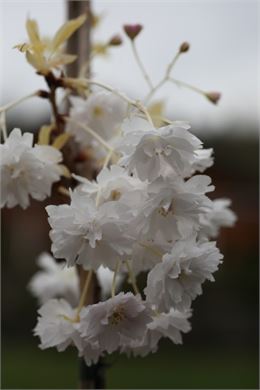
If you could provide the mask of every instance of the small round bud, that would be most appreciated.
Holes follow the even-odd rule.
[[[218,92],[209,92],[205,93],[205,95],[209,101],[210,101],[214,104],[217,104],[221,97],[221,94]]]
[[[117,46],[121,45],[123,41],[122,40],[120,36],[121,35],[116,34],[118,35],[115,35],[109,40],[108,45],[111,46]]]
[[[188,51],[190,47],[190,44],[188,42],[184,42],[180,45],[179,50],[179,52],[182,53],[184,53]]]
[[[140,33],[143,28],[143,26],[139,24],[134,24],[132,25],[124,25],[123,27],[126,34],[131,40],[134,40],[139,33]]]

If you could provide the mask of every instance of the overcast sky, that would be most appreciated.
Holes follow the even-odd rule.
[[[257,34],[257,21],[258,13],[256,1],[217,1],[213,0],[203,1],[161,1],[112,1],[95,0],[94,8],[98,13],[103,12],[105,16],[101,25],[95,33],[95,38],[99,40],[106,39],[114,33],[122,32],[122,25],[126,23],[140,23],[144,25],[144,29],[137,42],[140,53],[150,75],[155,82],[161,78],[167,65],[183,40],[192,43],[190,52],[182,56],[174,69],[172,76],[195,85],[206,90],[219,90],[224,94],[218,108],[212,105],[200,96],[190,91],[170,85],[155,96],[159,99],[165,97],[167,101],[167,111],[169,116],[175,119],[187,119],[197,128],[204,126],[218,128],[231,122],[242,122],[250,128],[250,123],[257,123],[257,63],[258,59]],[[1,22],[1,61],[0,78],[1,104],[44,86],[40,79],[26,62],[23,55],[12,48],[16,44],[26,40],[25,23],[27,16],[37,18],[43,35],[52,35],[65,18],[64,1],[0,1]],[[138,98],[145,95],[147,88],[132,57],[128,41],[124,38],[124,46],[114,49],[108,60],[94,60],[93,69],[96,78],[127,91],[133,97]],[[25,103],[17,112],[21,115],[39,115],[46,107],[41,100]]]

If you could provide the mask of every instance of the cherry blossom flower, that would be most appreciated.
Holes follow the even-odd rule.
[[[121,165],[126,166],[129,172],[136,172],[138,176],[141,180],[147,180],[151,181],[161,176],[165,177],[169,172],[183,176],[186,171],[191,167],[195,159],[195,152],[202,147],[201,141],[187,130],[187,126],[182,124],[173,124],[156,129],[139,131],[134,131],[124,136],[118,149],[126,152],[126,154],[120,161]]]
[[[201,285],[207,280],[214,281],[213,274],[217,269],[223,257],[216,246],[215,242],[196,243],[194,236],[192,239],[180,241],[175,243],[170,253],[164,255],[161,262],[156,265],[148,274],[147,285],[145,292],[149,303],[154,305],[161,311],[169,311],[172,307],[181,311],[189,309],[193,300],[202,293]]]
[[[32,294],[38,299],[41,304],[43,304],[52,298],[65,298],[70,304],[75,305],[79,302],[79,279],[75,268],[71,267],[70,268],[66,267],[64,262],[58,263],[52,256],[47,253],[42,253],[37,259],[37,264],[41,269],[31,279],[28,287]]]
[[[72,104],[70,111],[70,118],[78,122],[85,124],[99,134],[104,140],[109,141],[116,137],[120,131],[120,125],[126,115],[127,110],[127,106],[125,102],[114,94],[102,91],[94,92],[85,100],[78,97],[73,97],[70,99]],[[77,141],[82,145],[91,145],[98,146],[90,135],[75,123],[72,121],[66,125],[66,131],[72,133]]]
[[[41,341],[40,348],[45,349],[51,347],[56,347],[59,352],[63,351],[70,345],[77,348],[79,356],[83,357],[87,365],[90,365],[97,362],[101,354],[102,356],[98,343],[89,343],[82,338],[79,329],[79,320],[76,316],[76,310],[71,307],[67,301],[63,300],[51,299],[42,306],[38,311],[39,315],[37,324],[34,330],[34,335],[39,337]]]
[[[218,236],[221,227],[230,227],[234,226],[235,222],[236,222],[237,218],[235,214],[229,207],[231,204],[231,199],[221,198],[219,199],[215,199],[212,203],[212,208],[209,213],[201,216],[201,222],[202,228],[200,232],[201,236],[211,237],[214,238]]]
[[[128,221],[124,217],[124,208],[121,208],[121,217],[113,214],[115,210],[111,205],[112,202],[106,203],[97,208],[95,202],[90,197],[76,190],[71,193],[71,205],[49,206],[46,207],[49,217],[49,222],[52,228],[50,235],[52,242],[52,252],[56,258],[64,258],[69,266],[76,264],[82,264],[85,269],[92,269],[97,270],[100,265],[114,269],[116,265],[118,257],[131,253],[131,248],[133,239],[125,233]]]
[[[136,220],[135,225],[145,234],[147,239],[168,242],[173,242],[178,239],[187,237],[200,229],[200,216],[210,211],[212,207],[212,202],[205,194],[215,188],[211,185],[211,179],[205,175],[196,175],[185,182],[179,177],[166,179],[160,178],[150,184],[147,189],[149,196],[148,200],[142,209]]]
[[[131,293],[121,293],[106,301],[95,304],[83,309],[81,313],[80,330],[81,334],[86,341],[91,342],[98,342],[101,350],[111,353],[118,349],[121,346],[129,343],[134,340],[141,340],[145,334],[146,326],[150,321],[151,319],[149,311],[140,296],[135,296]]]
[[[99,205],[109,201],[120,201],[120,203],[124,203],[129,205],[129,201],[132,205],[133,210],[135,210],[140,202],[145,199],[146,193],[146,182],[141,182],[138,178],[131,176],[121,167],[117,165],[113,165],[109,168],[103,168],[97,176],[96,181],[91,181],[83,177],[72,175],[82,184],[76,189],[90,196],[95,201],[98,195],[98,203]]]
[[[73,309],[68,302],[63,299],[51,299],[44,304],[38,311],[39,316],[38,318],[38,322],[34,330],[34,335],[39,336],[41,341],[40,348],[44,349],[55,346],[60,351],[65,350],[69,345],[74,344],[81,352],[83,349],[83,341],[77,329],[78,325],[77,321],[73,321],[76,315],[76,309]]]
[[[170,338],[173,343],[178,344],[182,344],[182,337],[181,332],[186,333],[191,330],[191,326],[188,320],[191,316],[191,311],[183,311],[183,312],[176,310],[172,309],[167,313],[161,313],[153,318],[152,322],[147,325],[148,329],[152,332],[153,340],[153,344],[157,338],[157,342],[163,337]]]
[[[45,145],[37,145],[33,146],[33,134],[29,133],[22,134],[20,129],[14,128],[5,142],[6,143],[0,145],[0,163],[1,185],[1,207],[6,206],[10,208],[19,205],[24,209],[28,207],[30,203],[29,196],[37,200],[43,200],[51,194],[52,185],[59,180],[62,173],[62,169],[59,165],[62,159],[61,152],[51,146]]]
[[[130,345],[126,345],[121,348],[121,353],[125,353],[129,356],[133,355],[134,357],[139,356],[144,357],[151,353],[157,352],[158,348],[158,343],[162,337],[170,338],[173,343],[178,344],[182,344],[182,337],[181,332],[186,333],[192,329],[188,320],[191,315],[190,311],[182,312],[172,309],[167,313],[158,313],[153,317],[151,322],[147,326],[145,334],[142,340],[131,341]]]
[[[192,165],[192,171],[188,170],[187,175],[188,177],[192,172],[192,174],[198,171],[198,172],[202,173],[208,168],[212,166],[214,162],[213,159],[212,155],[213,153],[213,149],[211,148],[207,149],[200,149],[195,152],[195,159]]]

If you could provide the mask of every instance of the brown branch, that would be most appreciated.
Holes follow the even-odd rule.
[[[56,91],[57,89],[60,85],[60,80],[54,76],[55,75],[51,72],[50,72],[45,76],[45,80],[49,88],[48,98],[51,106],[56,126],[58,132],[62,132],[62,128],[63,122],[62,116],[59,113],[57,104],[56,99]]]

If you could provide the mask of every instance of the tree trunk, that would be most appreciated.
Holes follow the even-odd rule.
[[[67,1],[67,13],[68,19],[72,19],[78,17],[79,15],[86,14],[87,18],[86,22],[82,25],[80,29],[75,32],[69,39],[67,48],[67,52],[73,54],[77,54],[77,60],[67,66],[67,72],[70,77],[77,77],[82,66],[89,58],[91,48],[90,45],[91,37],[90,39],[91,29],[91,4],[90,0],[76,1],[70,0],[72,1]]]
[[[71,77],[77,77],[82,67],[89,58],[90,53],[91,31],[91,4],[90,0],[81,1],[67,1],[67,16],[69,20],[83,14],[87,14],[87,19],[81,28],[72,35],[68,42],[67,52],[78,56],[76,61],[67,66],[67,74]],[[97,364],[87,367],[82,357],[79,362],[80,364],[79,374],[80,388],[83,389],[96,389],[105,388],[104,364],[101,359]],[[96,303],[100,301],[100,289],[95,273],[93,275],[85,301],[85,305]],[[80,290],[82,291],[88,272],[84,271],[82,267],[77,266],[80,279]],[[90,70],[88,66],[87,72],[87,76],[90,77]],[[87,172],[89,177],[89,170],[86,166]]]

